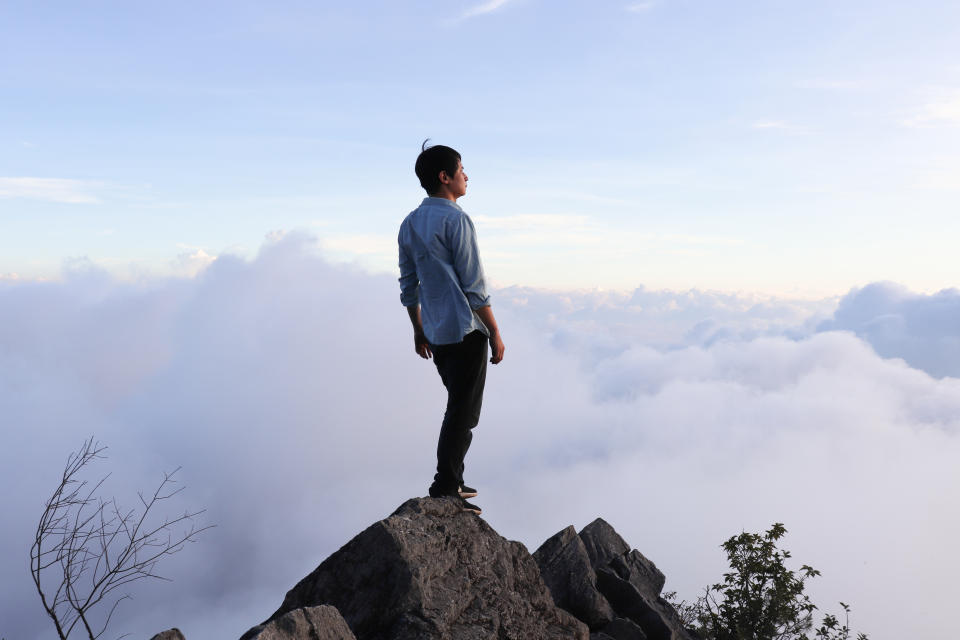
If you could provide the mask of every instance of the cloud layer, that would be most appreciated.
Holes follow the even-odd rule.
[[[936,377],[952,376],[960,378],[960,289],[947,289],[932,295],[917,294],[893,283],[884,282],[872,284],[852,291],[842,299],[833,317],[819,325],[820,331],[839,330],[851,331],[871,344],[880,356],[891,358],[902,358],[912,366],[926,371]]]
[[[840,301],[803,302],[699,292],[553,293],[517,288],[495,292],[495,309],[507,343],[506,360],[490,370],[483,417],[468,459],[468,480],[480,489],[486,519],[503,534],[534,547],[561,527],[604,517],[666,572],[669,588],[690,599],[724,570],[719,542],[742,529],[757,531],[785,521],[795,558],[824,571],[813,585],[815,599],[827,607],[841,598],[854,606],[854,624],[877,638],[943,637],[952,626],[949,603],[958,562],[949,552],[958,535],[960,392],[952,352],[916,346],[956,338],[960,328],[932,321],[950,315],[952,295],[923,296],[875,284]],[[205,519],[219,526],[165,565],[173,582],[137,586],[134,601],[124,603],[112,629],[142,637],[176,625],[189,637],[234,638],[274,610],[286,589],[362,528],[387,514],[408,496],[422,495],[431,477],[437,425],[442,414],[443,390],[431,365],[416,358],[394,279],[327,263],[301,238],[290,236],[267,244],[253,262],[221,256],[197,277],[124,284],[90,267],[73,267],[58,283],[0,282],[0,399],[9,440],[0,452],[3,477],[5,526],[0,534],[0,633],[9,638],[49,638],[50,630],[29,581],[26,554],[36,517],[68,453],[92,432],[110,447],[110,457],[94,470],[113,472],[111,489],[123,499],[156,483],[162,471],[182,465],[183,506],[208,508]],[[903,315],[895,340],[880,341],[870,318]]]

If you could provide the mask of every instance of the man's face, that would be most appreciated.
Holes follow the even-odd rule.
[[[462,163],[458,159],[457,169],[452,177],[443,172],[447,179],[444,183],[451,195],[455,198],[462,197],[466,192],[468,178],[463,169]]]

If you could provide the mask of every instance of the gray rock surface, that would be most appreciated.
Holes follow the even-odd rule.
[[[616,618],[603,628],[601,631],[591,635],[591,640],[649,640],[641,628],[631,620],[623,618]]]
[[[664,574],[639,551],[633,550],[605,520],[597,519],[584,528],[579,534],[595,574],[595,583],[599,591],[607,600],[618,617],[627,619],[639,626],[647,640],[693,640],[697,636],[684,627],[680,618],[672,606],[659,596],[665,582]],[[599,629],[600,633],[616,640],[622,637],[631,639],[632,628],[621,626]]]
[[[241,640],[356,640],[356,638],[337,609],[328,605],[295,609],[265,624],[255,627],[242,636]]]
[[[597,589],[595,573],[583,542],[573,527],[569,526],[548,539],[534,552],[533,556],[539,567],[543,579],[550,591],[556,604],[572,614],[585,623],[593,630],[601,629],[614,619],[614,613],[606,599]]]
[[[671,629],[667,621],[655,605],[656,601],[652,602],[642,594],[634,585],[618,576],[607,568],[602,568],[597,571],[598,586],[610,602],[618,614],[631,620],[641,627],[649,640],[676,640],[685,636],[679,635],[674,638],[675,629]]]
[[[173,628],[157,634],[152,637],[151,640],[185,640],[184,636],[180,630],[176,628]]]
[[[280,608],[267,620],[268,624],[297,609],[325,604],[335,605],[359,640],[426,640],[430,639],[485,640],[588,640],[587,626],[556,606],[531,555],[521,543],[505,540],[481,518],[461,511],[457,503],[449,499],[420,498],[408,500],[389,517],[374,524],[356,536],[288,592]]]
[[[611,559],[624,555],[630,551],[630,547],[614,529],[614,528],[601,518],[599,517],[581,530],[579,534],[592,565],[594,569],[606,566]]]

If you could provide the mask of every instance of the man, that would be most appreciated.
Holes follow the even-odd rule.
[[[452,496],[461,503],[463,510],[481,514],[481,508],[466,501],[478,493],[463,483],[464,459],[472,439],[472,429],[478,424],[485,380],[488,342],[492,353],[490,363],[497,364],[503,359],[504,345],[489,301],[473,223],[456,201],[466,193],[468,177],[463,170],[460,154],[450,147],[439,145],[428,147],[425,140],[415,165],[415,172],[428,196],[402,223],[398,234],[401,302],[406,307],[413,327],[415,352],[424,359],[432,357],[449,396],[437,446],[437,471],[428,492],[431,497]]]

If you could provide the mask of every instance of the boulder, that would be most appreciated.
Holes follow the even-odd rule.
[[[608,569],[602,568],[597,571],[598,586],[602,592],[608,599],[618,614],[631,620],[640,626],[649,640],[674,640],[673,631],[653,604],[628,581],[624,580]]]
[[[267,620],[266,625],[298,609],[328,604],[337,608],[358,640],[423,640],[438,639],[476,640],[499,639],[586,640],[590,636],[586,625],[556,606],[533,558],[521,543],[505,540],[481,518],[462,511],[457,500],[442,498],[419,498],[406,501],[391,516],[368,527],[326,560],[288,592],[280,608]]]
[[[308,607],[293,610],[265,624],[255,627],[242,636],[240,640],[356,640],[356,638],[337,609],[327,604],[315,607]]]
[[[583,528],[579,534],[595,574],[597,590],[606,598],[617,616],[628,620],[639,626],[647,640],[691,640],[697,637],[692,632],[684,627],[681,619],[672,606],[660,596],[665,580],[664,574],[648,559],[636,550],[632,550],[611,525],[599,518]],[[620,639],[615,633],[625,634],[624,638],[630,638],[634,630],[619,625],[616,630],[603,628],[599,631],[610,638]]]
[[[600,567],[605,567],[611,559],[624,555],[630,551],[630,547],[614,529],[614,528],[601,518],[598,518],[581,530],[579,534],[592,565],[595,570]]]
[[[613,611],[606,599],[597,589],[595,573],[583,542],[573,527],[569,526],[548,539],[534,552],[533,556],[539,567],[542,578],[549,589],[555,603],[587,624],[591,630],[601,629],[614,619]]]
[[[150,640],[185,640],[184,636],[181,631],[177,628],[174,628],[161,632],[153,636]]]
[[[598,632],[591,635],[591,640],[649,640],[641,628],[631,620],[622,618],[616,618]]]
[[[610,525],[599,517],[581,531],[580,536],[583,540],[594,569],[610,568],[620,577],[630,582],[642,593],[649,598],[655,600],[659,595],[665,583],[665,576],[653,563],[637,550],[632,550]]]

